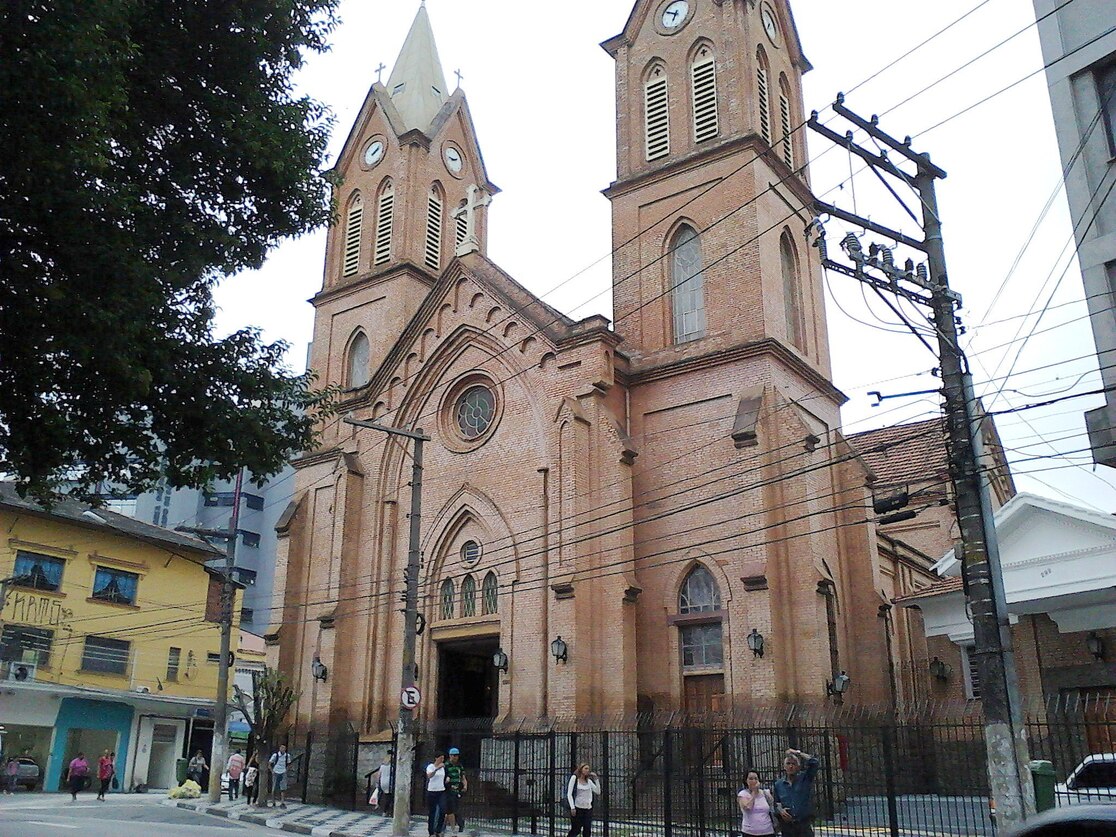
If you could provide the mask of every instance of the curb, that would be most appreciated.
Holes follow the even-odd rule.
[[[171,799],[166,799],[162,804],[199,813],[247,823],[271,829],[284,831],[291,833],[316,837],[363,837],[352,832],[340,830],[327,830],[326,826],[314,826],[309,824],[293,822],[286,822],[270,818],[266,815],[253,813],[239,813],[204,803]]]

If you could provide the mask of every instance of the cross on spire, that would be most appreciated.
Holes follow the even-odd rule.
[[[381,62],[375,69],[377,76],[377,83],[381,83],[381,76],[384,69],[386,69],[386,65]]]
[[[463,75],[459,69],[454,70],[454,74],[457,78],[457,87],[460,88]]]

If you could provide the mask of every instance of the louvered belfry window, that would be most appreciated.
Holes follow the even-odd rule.
[[[462,212],[456,216],[455,223],[455,247],[459,247],[465,241],[468,230],[468,220],[465,212]]]
[[[645,84],[645,123],[646,157],[649,161],[668,155],[670,149],[669,132],[669,116],[667,80],[661,68],[656,68],[654,76]]]
[[[759,126],[762,139],[769,144],[772,140],[771,119],[768,74],[766,67],[760,66],[757,70],[757,91]]]
[[[718,134],[718,123],[716,77],[716,66],[712,51],[706,46],[699,50],[691,69],[694,136],[695,142],[699,143],[712,138]]]
[[[443,201],[436,190],[432,190],[428,197],[427,216],[427,223],[425,239],[425,253],[424,260],[427,266],[436,271],[440,266],[443,216]]]
[[[347,214],[344,240],[343,263],[342,276],[348,276],[356,275],[359,267],[363,213],[363,206],[361,198],[358,194],[353,200]]]
[[[790,113],[790,104],[788,96],[785,93],[781,93],[779,102],[782,137],[781,143],[782,147],[781,151],[784,162],[791,168],[794,169],[794,160]]]
[[[386,262],[390,259],[393,222],[394,200],[393,187],[389,184],[384,189],[379,198],[377,212],[373,264],[381,264]]]

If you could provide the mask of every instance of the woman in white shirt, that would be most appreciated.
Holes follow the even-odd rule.
[[[746,775],[746,787],[738,793],[738,802],[742,815],[741,832],[749,837],[765,837],[775,834],[774,819],[774,801],[771,792],[763,788],[757,771],[751,770]]]
[[[592,772],[589,763],[582,763],[570,778],[567,787],[567,799],[571,811],[572,823],[568,837],[575,837],[580,833],[585,837],[590,837],[591,813],[594,797],[600,793],[597,775]]]

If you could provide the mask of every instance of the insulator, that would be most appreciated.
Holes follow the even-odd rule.
[[[881,247],[880,251],[884,265],[890,268],[894,265],[894,257],[890,248],[885,247]]]
[[[862,248],[861,243],[855,234],[850,232],[842,240],[841,245],[844,250],[851,254],[858,254],[862,252]]]
[[[823,236],[817,239],[816,243],[820,256],[824,260],[829,260],[827,239]]]
[[[916,268],[916,275],[918,279],[924,282],[928,282],[928,272],[927,267],[925,263],[920,263]]]

